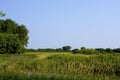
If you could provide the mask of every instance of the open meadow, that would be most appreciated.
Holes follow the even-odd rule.
[[[20,54],[16,54],[12,55],[8,54],[0,54],[0,80],[120,80],[120,55],[118,54],[97,54],[89,55],[81,54],[63,53],[42,52],[28,52],[30,53]]]

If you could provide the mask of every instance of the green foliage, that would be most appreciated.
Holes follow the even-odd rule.
[[[27,52],[64,52],[62,48],[55,48],[57,49],[48,48],[44,49],[40,48],[38,49],[26,49]]]
[[[81,49],[80,52],[82,54],[99,54],[99,52],[93,49]]]
[[[63,52],[63,49],[62,48],[58,48],[57,47],[56,52]]]
[[[97,48],[94,50],[100,51],[98,52],[104,53],[105,51],[105,49],[101,48]]]
[[[119,80],[120,64],[120,55],[105,54],[97,55],[93,55],[75,54],[77,55],[71,54],[64,54],[58,53],[59,54],[39,53],[29,53],[27,54],[23,54],[17,55],[19,54],[12,55],[6,54],[0,55],[0,79],[3,80],[10,80],[8,79],[15,80]]]
[[[81,49],[87,49],[85,47],[81,47]]]
[[[26,49],[26,52],[38,52],[34,49]]]
[[[20,25],[19,27],[18,25],[17,32],[18,36],[22,44],[25,44],[23,45],[27,46],[28,40],[28,31],[26,27],[24,26],[26,25]]]
[[[84,49],[78,50],[80,49],[76,49],[71,51],[75,54],[79,53],[77,54],[99,54],[99,52],[93,49]]]
[[[46,73],[42,74],[44,73],[40,73],[34,74],[36,73],[32,74],[34,73],[30,73],[30,77],[28,72],[28,74],[20,73],[8,72],[4,72],[6,73],[1,73],[0,76],[0,80],[119,80],[119,78],[117,78],[114,76],[108,77],[110,76],[102,76],[102,77],[98,75],[93,76],[89,75],[77,75],[73,76],[67,75],[68,76],[63,75],[53,74],[44,74]]]
[[[22,52],[21,51],[21,45],[22,45],[19,40],[17,36],[14,34],[12,34],[0,33],[0,42],[1,40],[0,45],[0,54],[9,53],[13,54],[18,53]]]
[[[71,51],[75,54],[78,54],[76,53],[81,54],[110,54],[113,53],[111,54],[120,53],[120,48],[113,49],[109,48],[103,49],[105,48],[99,48],[91,49],[82,47],[81,49],[74,49]]]
[[[70,51],[71,47],[72,46],[63,46],[63,51],[68,52]]]
[[[108,48],[106,48],[105,51],[109,53],[112,53],[112,49]]]
[[[5,19],[7,20],[0,20],[0,38],[1,36],[0,42],[0,46],[4,46],[0,48],[0,53],[3,53],[1,54],[6,53],[23,53],[25,50],[25,46],[27,46],[28,40],[28,31],[24,25],[18,25],[17,23],[10,19]]]
[[[113,52],[118,53],[120,53],[120,48],[115,48],[117,49],[113,49]]]
[[[75,56],[77,55],[71,56],[73,55],[69,56],[71,55],[55,55],[48,57],[48,59],[57,61],[57,62],[53,64],[59,65],[59,67],[63,67],[64,65],[64,68],[59,71],[61,71],[63,70],[64,72],[65,70],[64,75],[66,71],[67,72],[68,72],[70,73],[67,73],[65,74],[67,74],[71,73],[70,74],[74,73],[72,74],[77,75],[79,73],[80,75],[80,73],[88,75],[86,74],[105,74],[103,75],[108,74],[116,74],[116,72],[120,72],[119,68],[120,64],[119,65],[120,57],[120,56],[109,54],[104,54],[100,55],[94,55],[86,57],[86,56],[79,55]],[[51,61],[51,65],[53,65],[52,63]]]
[[[75,54],[79,53],[79,49],[74,49],[71,51]]]

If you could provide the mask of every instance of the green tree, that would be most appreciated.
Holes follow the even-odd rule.
[[[17,23],[10,19],[5,19],[7,20],[0,20],[0,34],[3,34],[1,35],[0,44],[0,45],[5,47],[2,48],[1,46],[0,50],[2,51],[1,54],[2,52],[9,53],[23,53],[25,49],[26,45],[27,47],[28,41],[28,31],[26,27],[24,26],[26,25],[18,25]],[[15,45],[19,46],[17,47],[13,46]],[[9,51],[7,51],[8,48]],[[7,48],[6,46],[7,44]],[[9,49],[8,47],[9,45]]]
[[[87,49],[85,47],[81,47],[81,49]]]
[[[68,52],[70,51],[71,47],[72,46],[63,46],[63,51]]]
[[[112,53],[112,49],[108,48],[106,48],[105,51],[109,53]]]
[[[17,34],[18,35],[20,40],[23,45],[27,46],[29,37],[28,36],[28,31],[26,27],[24,26],[26,25],[20,25],[19,27],[18,25]]]
[[[117,48],[112,50],[114,51],[112,52],[116,53],[120,53],[120,48]]]

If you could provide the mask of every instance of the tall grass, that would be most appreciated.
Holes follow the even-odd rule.
[[[120,65],[119,60],[120,62],[120,57],[115,55],[109,54],[105,54],[107,55],[94,55],[87,57],[76,56],[60,55],[59,56],[57,55],[51,56],[47,58],[51,60],[51,64],[49,65],[55,66],[51,68],[51,69],[56,67],[58,70],[58,65],[60,69],[63,69],[59,71],[65,71],[63,72],[65,75],[65,72],[72,74],[76,74],[75,75],[79,73],[89,74],[93,73],[92,74],[96,73],[97,74],[116,74],[114,73],[119,72]],[[54,70],[55,69],[51,70],[54,71]],[[52,65],[55,64],[57,65]]]
[[[93,55],[74,54],[66,53],[68,54],[50,53],[51,54],[43,53],[31,53],[29,54],[12,55],[6,54],[0,55],[0,80],[28,80],[26,79],[33,80],[112,80],[116,79],[118,80],[120,75],[120,55],[105,54]],[[10,78],[12,79],[9,79]]]

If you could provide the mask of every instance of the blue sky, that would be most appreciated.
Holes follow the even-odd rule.
[[[66,45],[70,45],[74,48],[86,47],[91,48],[108,48],[106,47],[115,48],[120,47],[120,0],[33,0],[2,0],[0,3],[0,10],[4,11],[7,15],[3,18],[5,19],[10,18],[17,22],[17,23],[26,25],[29,31],[29,43],[28,48],[57,48],[62,47]]]

